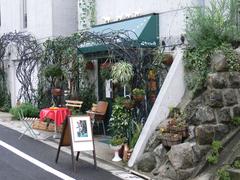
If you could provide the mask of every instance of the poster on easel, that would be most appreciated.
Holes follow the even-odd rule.
[[[69,118],[70,122],[71,136],[72,140],[73,150],[74,152],[83,151],[92,151],[94,150],[92,132],[90,116],[78,116],[74,117],[74,116]]]
[[[61,136],[58,149],[57,151],[57,155],[55,161],[57,164],[59,158],[60,150],[62,146],[71,146],[72,166],[73,164],[74,173],[76,169],[75,164],[74,152],[77,152],[77,156],[76,159],[78,162],[80,152],[83,151],[92,151],[93,153],[94,166],[97,168],[96,155],[95,151],[94,138],[93,140],[91,121],[89,116],[69,116],[65,121],[63,126],[63,130]]]

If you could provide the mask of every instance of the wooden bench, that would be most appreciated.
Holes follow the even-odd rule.
[[[66,107],[73,108],[77,108],[81,109],[83,102],[84,101],[70,100],[65,100],[66,104]]]

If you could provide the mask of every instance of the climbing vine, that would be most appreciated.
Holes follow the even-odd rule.
[[[4,64],[4,60],[8,60],[5,57],[7,52],[7,48],[10,44],[16,48],[18,63],[16,71],[16,76],[21,85],[20,90],[19,90],[17,99],[23,101],[32,103],[36,103],[37,98],[37,93],[36,91],[37,87],[34,87],[33,82],[35,82],[34,76],[35,68],[38,62],[39,62],[42,55],[42,47],[32,35],[23,33],[24,32],[11,32],[9,33],[4,35],[0,37],[0,71],[2,71],[1,76],[2,82],[6,82],[6,79],[4,71],[5,69]],[[6,90],[5,83],[4,86],[0,86],[4,89],[1,90],[5,90],[5,95],[8,91]],[[11,55],[11,52],[8,52],[8,55]]]
[[[89,28],[95,24],[96,22],[96,12],[95,8],[96,4],[95,0],[79,0],[79,18],[79,29],[85,29]]]

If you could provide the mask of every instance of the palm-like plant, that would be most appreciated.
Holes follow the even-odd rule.
[[[122,84],[123,85],[127,85],[131,80],[133,76],[133,66],[130,64],[126,62],[120,61],[122,62],[119,62],[113,65],[111,73],[111,76],[113,80],[113,82]]]

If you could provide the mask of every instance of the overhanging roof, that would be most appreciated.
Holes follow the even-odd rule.
[[[155,47],[159,45],[159,15],[154,13],[155,14],[150,14],[142,16],[124,20],[119,21],[101,25],[95,26],[88,31],[92,32],[92,33],[100,35],[115,31],[122,31],[126,30],[134,32],[135,33],[130,33],[129,36],[130,37],[132,41],[138,42],[141,46],[142,47]],[[81,44],[79,48],[79,52],[84,54],[89,53],[94,53],[108,50],[105,44],[97,44],[93,42],[86,42],[85,44]]]

